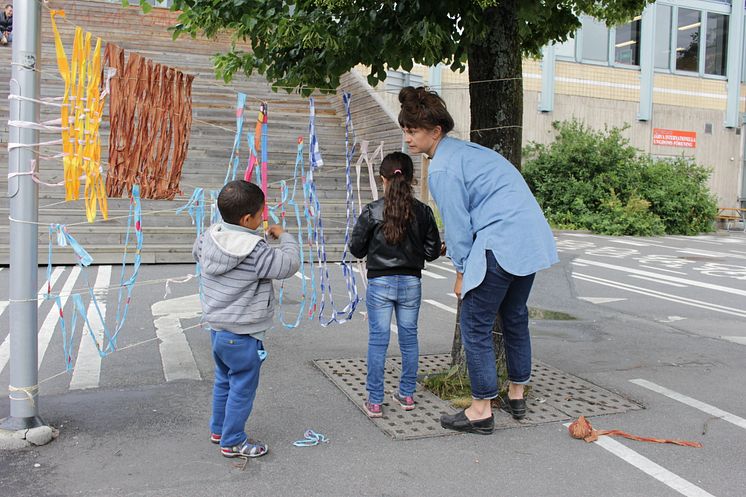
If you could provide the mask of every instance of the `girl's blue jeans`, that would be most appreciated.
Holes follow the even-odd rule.
[[[367,379],[366,386],[369,402],[379,404],[383,402],[384,394],[384,375],[386,355],[390,337],[392,313],[395,313],[400,351],[402,356],[402,370],[398,392],[403,396],[412,396],[415,390],[418,365],[417,323],[421,299],[421,281],[417,276],[395,275],[377,277],[369,279],[366,300],[369,324],[369,334],[367,364]]]
[[[262,342],[249,335],[241,335],[226,331],[211,331],[212,352],[215,364],[215,377],[213,393],[213,406],[210,427],[212,433],[221,434],[221,447],[236,447],[247,438],[244,428],[252,409],[258,385],[262,360],[259,356],[263,350]]]
[[[529,321],[527,303],[535,275],[515,276],[502,269],[491,251],[486,251],[487,269],[484,279],[479,286],[469,291],[463,298],[460,319],[460,326],[473,398],[478,399],[491,399],[498,396],[498,380],[496,368],[496,358],[492,336],[492,330],[498,310],[501,316],[508,374],[509,381],[516,384],[527,384],[531,376],[531,345],[528,325]]]

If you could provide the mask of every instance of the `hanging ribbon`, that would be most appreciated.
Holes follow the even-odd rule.
[[[360,184],[361,178],[361,166],[364,161],[368,170],[369,184],[373,201],[379,200],[378,190],[376,183],[374,170],[368,150],[369,143],[368,139],[361,142],[360,151],[360,155],[355,165],[356,173],[356,179],[358,203],[358,216],[361,214],[363,206]],[[364,288],[367,288],[367,279],[365,276],[366,272],[362,260],[358,260],[357,262]],[[372,159],[376,159],[379,155],[381,162],[383,159],[383,152],[384,142],[382,141],[372,154]]]
[[[227,184],[229,180],[235,180],[240,158],[240,141],[243,128],[244,118],[244,110],[246,99],[246,94],[242,93],[237,93],[236,114],[236,132],[231,156],[225,178],[224,184]]]
[[[132,193],[125,239],[114,332],[111,333],[105,322],[105,317],[101,311],[97,298],[86,277],[86,284],[91,301],[95,308],[103,330],[104,342],[100,344],[91,324],[81,294],[72,294],[74,308],[69,333],[66,324],[60,295],[51,296],[51,283],[53,244],[54,239],[59,247],[68,246],[72,248],[77,258],[77,264],[85,276],[85,270],[93,261],[92,257],[70,234],[65,225],[55,224],[50,225],[49,232],[47,275],[47,292],[44,299],[53,299],[57,305],[59,316],[58,320],[62,333],[64,358],[67,372],[73,369],[72,356],[78,314],[80,314],[100,357],[104,357],[116,350],[116,340],[125,323],[128,309],[132,299],[132,293],[140,268],[143,242],[142,225],[142,215],[139,186],[135,185]],[[133,228],[135,232],[135,246],[132,275],[125,280],[128,249]],[[126,297],[122,297],[126,288]]]
[[[106,191],[101,168],[99,127],[102,119],[105,100],[101,96],[101,79],[102,75],[101,52],[101,39],[97,37],[95,47],[91,52],[91,33],[85,32],[78,26],[75,31],[71,63],[68,60],[55,19],[57,15],[64,17],[64,11],[51,10],[51,21],[55,39],[56,56],[59,71],[65,84],[64,96],[61,108],[61,118],[64,174],[66,191],[66,200],[78,200],[80,195],[80,176],[85,176],[84,194],[87,220],[92,223],[95,219],[98,205],[104,218],[108,218],[108,211]]]

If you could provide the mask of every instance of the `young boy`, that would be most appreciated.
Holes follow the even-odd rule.
[[[220,445],[224,457],[258,457],[267,453],[268,447],[262,442],[249,438],[243,429],[251,412],[258,384],[261,363],[266,355],[263,345],[266,330],[272,326],[274,311],[274,291],[271,279],[287,279],[298,270],[300,262],[300,247],[295,239],[276,225],[268,227],[269,237],[280,240],[279,248],[270,247],[258,233],[264,207],[264,193],[254,184],[239,179],[225,184],[218,197],[218,208],[224,222],[213,225],[196,240],[193,249],[193,257],[201,265],[202,295],[201,301],[204,321],[210,326],[213,357],[215,362],[215,376],[210,441]]]

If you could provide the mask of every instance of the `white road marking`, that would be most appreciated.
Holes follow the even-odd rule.
[[[430,267],[434,267],[438,269],[446,271],[450,273],[455,274],[457,273],[457,271],[451,267],[448,267],[443,264],[431,264],[427,266]]]
[[[8,334],[0,345],[0,372],[2,372],[9,360],[10,334]],[[56,267],[52,273],[49,282],[50,287],[53,288],[55,284],[64,270],[64,267]],[[43,296],[47,288],[47,282],[45,282],[39,290],[37,296],[38,299],[37,304],[37,308],[40,308],[43,303],[44,303]]]
[[[657,320],[662,323],[670,323],[687,319],[687,318],[679,316],[669,316],[665,319]]]
[[[668,285],[681,288],[686,288],[689,286],[681,284],[665,281],[660,280],[660,279],[637,275],[629,275],[631,278],[635,278],[650,281],[657,283]]]
[[[746,345],[746,337],[740,336],[722,336],[719,338],[739,344]]]
[[[457,309],[451,307],[434,300],[428,299],[424,299],[424,302],[451,313],[455,315],[456,313],[457,315]]]
[[[688,237],[688,238],[673,236],[668,236],[667,238],[675,240],[687,242],[692,241],[700,243],[702,243],[714,245],[720,245],[720,243],[707,240],[700,239],[696,237]]]
[[[304,277],[306,281],[312,279],[307,276],[302,275],[300,272],[296,272],[295,275],[297,278],[302,280]]]
[[[421,270],[422,275],[427,276],[434,279],[446,279],[446,276],[445,276],[425,270]]]
[[[733,424],[743,429],[746,429],[746,419],[740,417],[698,400],[679,393],[664,387],[643,379],[633,379],[629,381],[637,385],[648,389],[699,410],[713,416]]]
[[[652,244],[646,243],[627,240],[615,239],[609,239],[609,241],[616,243],[637,246],[642,246],[644,247],[649,246]]]
[[[574,273],[572,277],[581,280],[598,284],[658,298],[691,306],[710,310],[740,317],[746,317],[746,310],[738,309],[719,305],[669,294],[649,289],[621,283],[592,276],[579,273]]]
[[[687,279],[630,268],[606,263],[582,259],[578,259],[582,262],[594,266],[626,272],[626,273],[657,278],[672,282],[685,284],[698,287],[710,289],[742,296],[746,296],[746,290],[744,290]]]
[[[72,390],[79,389],[98,388],[100,380],[101,357],[84,323],[82,323],[81,340],[69,388]],[[98,273],[94,286],[94,290],[98,303],[98,311],[93,300],[88,304],[87,317],[97,342],[103,350],[106,346],[104,339],[104,323],[101,322],[101,318],[106,319],[106,300],[111,277],[112,269],[110,265],[98,267]]]
[[[676,491],[687,497],[715,497],[709,493],[661,466],[608,436],[602,436],[593,443],[599,446]],[[568,427],[571,423],[565,423],[564,426]]]
[[[742,254],[746,254],[746,251],[734,250],[730,250],[730,252],[732,252]]]
[[[587,267],[587,264],[579,263],[576,261],[572,261],[573,265],[579,267]]]
[[[39,329],[38,340],[38,366],[40,367],[46,351],[51,340],[54,331],[59,321],[59,310],[54,303],[45,320]],[[73,267],[69,276],[60,292],[60,303],[63,310],[81,270],[79,266]],[[72,329],[67,331],[71,333]],[[78,312],[74,310],[71,312]]]
[[[9,301],[0,301],[0,315],[2,315],[7,307],[9,306]]]
[[[627,298],[612,298],[592,297],[578,297],[578,299],[586,301],[595,304],[601,304],[627,300]]]
[[[676,271],[674,270],[655,267],[646,265],[640,264],[640,267],[644,267],[644,268],[667,272],[675,274],[685,275],[689,274],[688,273],[680,271]]]
[[[156,335],[160,341],[159,348],[166,382],[182,379],[189,379],[200,380],[201,376],[193,355],[182,329],[180,320],[201,317],[201,306],[198,294],[173,299],[161,301],[151,305],[152,313],[155,318],[154,323],[156,330]]]
[[[746,259],[746,255],[736,255],[723,252],[715,252],[696,249],[690,250],[678,250],[679,253],[688,254],[699,256],[717,258],[723,258],[727,257],[739,259]]]
[[[392,323],[391,326],[391,330],[393,333],[398,335],[398,329],[397,325]]]

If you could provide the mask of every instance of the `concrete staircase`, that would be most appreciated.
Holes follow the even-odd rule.
[[[190,263],[195,230],[187,213],[177,215],[174,211],[185,204],[195,187],[218,189],[223,183],[234,139],[236,90],[248,94],[244,132],[254,127],[259,100],[267,101],[269,112],[269,182],[292,178],[298,137],[303,136],[308,143],[308,100],[297,95],[274,91],[263,77],[237,75],[230,85],[215,80],[210,56],[229,48],[228,37],[216,40],[171,39],[168,27],[176,23],[176,14],[158,8],[145,16],[137,7],[124,8],[118,3],[75,0],[49,1],[50,7],[64,9],[69,23],[59,19],[58,24],[69,55],[75,24],[130,51],[197,76],[193,84],[193,120],[189,149],[181,180],[182,195],[171,201],[143,200],[144,263]],[[315,178],[322,207],[329,258],[335,260],[341,256],[346,213],[345,204],[344,113],[340,92],[330,95],[315,95],[317,132],[325,165]],[[346,85],[353,94],[353,107],[360,96],[364,111],[355,110],[354,117],[358,140],[388,138],[387,151],[400,148],[400,134],[395,123],[381,108],[371,104],[369,88],[357,78],[345,77]],[[93,255],[95,263],[116,263],[121,261],[127,219],[121,218],[70,227],[70,233]],[[39,222],[68,224],[86,221],[83,201],[63,203],[65,189],[41,186]],[[57,70],[53,35],[47,8],[42,9],[41,97],[62,96],[64,87]],[[8,199],[4,195],[0,202],[0,265],[9,263]],[[0,142],[7,144],[9,107],[7,84],[0,87]],[[61,161],[41,161],[40,170],[44,182],[60,181],[63,173]],[[109,199],[109,218],[126,217],[129,199]],[[39,226],[39,263],[47,262],[47,227]],[[74,259],[70,248],[54,248],[54,263],[71,263]],[[0,65],[0,81],[10,81],[10,47],[0,49],[8,63]],[[108,157],[108,106],[101,128],[103,161]],[[42,121],[59,118],[55,108],[42,106]],[[278,201],[280,188],[275,185],[268,194],[270,203]],[[7,164],[7,146],[0,148],[0,163]],[[41,133],[41,141],[57,139],[53,134]],[[2,174],[1,187],[7,192],[7,178]],[[370,191],[364,192],[363,203],[371,200]],[[369,184],[366,171],[360,184]],[[60,148],[49,147],[45,152],[59,152]],[[302,199],[302,188],[296,199]]]

